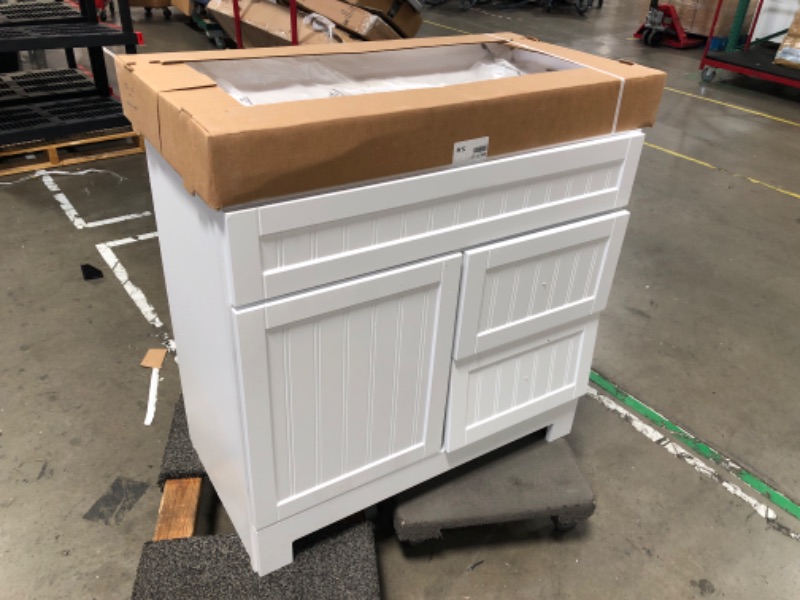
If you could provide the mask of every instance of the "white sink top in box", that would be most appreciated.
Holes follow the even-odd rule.
[[[386,178],[407,177],[427,170],[447,168],[458,162],[467,144],[470,155],[492,158],[652,126],[666,74],[624,61],[616,61],[544,43],[517,34],[503,33],[335,45],[117,57],[117,72],[125,115],[179,174],[185,188],[216,209],[257,201],[267,203],[283,201],[287,196],[361,184]]]

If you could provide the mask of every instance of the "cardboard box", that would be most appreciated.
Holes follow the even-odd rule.
[[[670,4],[675,7],[682,26],[686,33],[703,36],[709,35],[717,6],[717,0],[671,0]],[[716,25],[714,33],[714,37],[726,37],[730,32],[737,8],[737,0],[725,0],[721,9],[719,19]],[[746,34],[749,29],[756,8],[757,2],[751,0],[742,30],[742,35]]]
[[[247,48],[280,46],[291,44],[291,15],[288,7],[278,5],[265,0],[239,0],[243,44]],[[347,32],[335,27],[331,35],[326,31],[318,31],[302,20],[309,14],[298,10],[298,36],[300,45],[330,44],[358,41]],[[207,10],[231,39],[236,39],[233,15],[233,0],[211,0],[207,6]]]
[[[255,200],[280,201],[289,195],[450,166],[456,162],[456,149],[468,142],[488,158],[653,125],[665,80],[662,72],[623,61],[610,60],[507,33],[319,46],[153,55],[117,55],[116,65],[124,112],[133,125],[183,177],[185,187],[215,209]],[[526,75],[380,93],[364,93],[267,104],[250,101],[248,94],[282,94],[311,86],[298,85],[333,65],[364,86],[385,76],[437,79],[460,77],[464,66],[479,65],[500,54],[524,67]]]
[[[173,0],[172,5],[181,12],[187,16],[191,16],[193,9],[193,4],[192,0]]]
[[[153,8],[160,9],[167,8],[171,6],[171,0],[129,0],[129,7],[136,7]]]
[[[404,37],[414,37],[418,32],[421,27],[423,19],[420,13],[409,3],[404,0],[348,0],[349,3],[380,15],[388,22]]]
[[[402,36],[383,20],[380,16],[343,1],[335,0],[298,0],[298,5],[308,12],[322,15],[328,18],[338,26],[366,40],[375,41],[379,40],[398,39]]]
[[[774,61],[777,64],[796,69],[800,69],[800,10],[795,15],[791,25],[784,39],[779,48]]]

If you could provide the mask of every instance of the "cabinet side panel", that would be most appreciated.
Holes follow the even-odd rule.
[[[147,155],[165,279],[178,355],[178,361],[191,439],[201,460],[245,546],[251,551],[251,523],[248,510],[248,480],[238,391],[234,338],[228,293],[229,283],[225,264],[223,215],[209,209],[203,201],[186,193],[180,178],[155,149],[148,145]]]

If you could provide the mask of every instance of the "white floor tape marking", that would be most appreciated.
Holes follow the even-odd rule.
[[[162,327],[163,323],[158,316],[154,308],[140,288],[131,282],[127,271],[111,248],[157,237],[157,232],[126,238],[98,244],[96,248],[132,300],[148,322],[156,328]]]
[[[69,200],[52,178],[52,172],[42,171],[37,171],[35,176],[40,176],[43,183],[53,195],[54,199],[58,202],[66,216],[74,226],[78,229],[98,227],[120,222],[137,219],[149,216],[153,213],[146,211],[139,213],[135,213],[94,221],[88,222],[83,219]],[[79,173],[85,174],[91,172],[103,172],[101,171],[87,170]],[[58,174],[64,174],[64,172],[58,172]]]
[[[612,399],[602,394],[590,387],[587,394],[626,421],[634,428],[650,440],[691,466],[699,473],[717,482],[726,490],[746,503],[760,516],[777,529],[792,539],[800,542],[800,534],[794,532],[776,522],[777,516],[776,512],[763,503],[743,491],[739,486],[723,480],[715,469],[677,444],[618,404]]]
[[[12,181],[4,181],[0,182],[0,186],[13,186],[30,180],[37,179],[45,175],[81,176],[92,173],[103,174],[109,174],[117,177],[118,181],[121,182],[126,180],[126,178],[110,170],[96,169],[88,169],[76,171],[47,170],[41,169],[31,174]],[[34,155],[30,155],[29,156],[34,157]]]
[[[132,236],[111,241],[104,243],[109,247],[115,247],[152,239],[159,237],[157,232],[149,232],[151,233],[141,234],[136,236]]]
[[[148,396],[148,400],[146,414],[144,421],[144,426],[150,426],[154,419],[157,401],[157,396],[160,368],[152,368],[151,378]]]

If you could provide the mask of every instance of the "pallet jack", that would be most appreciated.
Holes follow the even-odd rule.
[[[683,49],[701,46],[705,44],[705,37],[686,33],[681,24],[676,8],[669,4],[658,4],[658,0],[651,0],[648,12],[643,23],[634,35],[635,39],[641,39],[647,46],[656,47],[663,45],[669,47]]]

